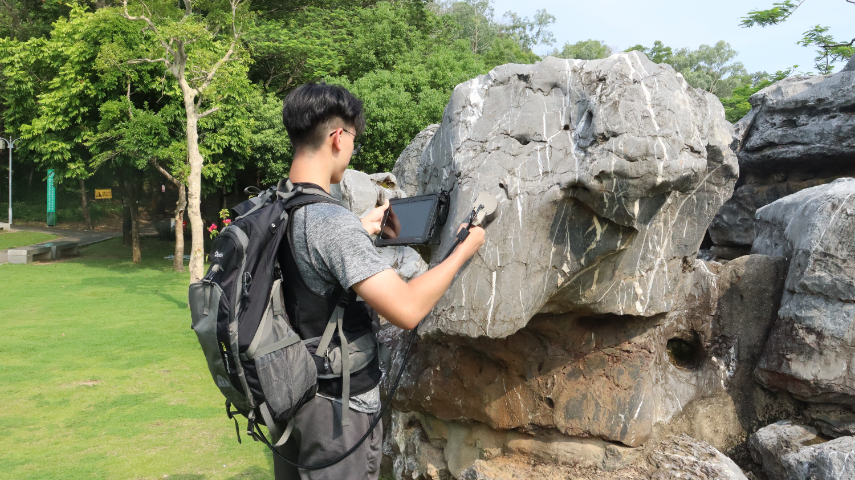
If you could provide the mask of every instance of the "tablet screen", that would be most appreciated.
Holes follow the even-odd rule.
[[[432,195],[423,199],[412,201],[405,199],[399,202],[390,201],[390,206],[385,216],[379,237],[384,240],[394,241],[398,239],[415,243],[419,243],[427,241],[426,237],[431,227],[436,207],[436,196]]]

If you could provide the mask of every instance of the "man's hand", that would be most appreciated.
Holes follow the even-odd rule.
[[[387,199],[384,204],[374,209],[361,219],[361,223],[369,235],[374,235],[380,232],[381,225],[385,211],[389,206],[389,202]]]

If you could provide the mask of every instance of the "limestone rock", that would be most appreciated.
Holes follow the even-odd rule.
[[[654,480],[666,480],[678,478],[688,478],[700,480],[747,480],[741,469],[731,460],[706,442],[698,441],[686,435],[682,434],[664,441],[649,456],[649,462],[657,468],[651,477]]]
[[[710,220],[732,192],[737,173],[736,159],[730,150],[731,130],[719,101],[713,95],[691,87],[668,65],[654,64],[635,51],[592,61],[564,60],[550,57],[533,65],[505,65],[455,88],[440,125],[420,158],[418,194],[451,191],[450,219],[442,231],[440,246],[433,251],[433,264],[451,244],[458,224],[479,192],[486,191],[499,199],[496,220],[489,226],[486,245],[457,279],[422,329],[424,334],[439,333],[475,337],[504,338],[523,328],[536,313],[585,312],[649,317],[672,310],[675,303],[674,291],[686,262],[691,265]]]
[[[767,387],[787,391],[801,399],[816,402],[834,402],[851,404],[855,395],[855,282],[855,200],[855,178],[834,180],[831,184],[806,189],[770,204],[757,212],[757,235],[752,252],[789,258],[790,264],[778,319],[756,370],[757,377]]]
[[[789,421],[780,421],[757,431],[749,440],[751,454],[755,461],[762,464],[765,472],[771,480],[815,480],[855,478],[855,437],[841,437],[831,441],[824,441],[813,428],[793,424]]]
[[[821,444],[809,446],[787,455],[782,458],[787,474],[787,479],[806,480],[835,480],[855,478],[855,436],[838,438]]]
[[[420,159],[425,148],[440,126],[439,124],[432,124],[421,131],[403,151],[397,159],[392,172],[396,177],[400,187],[406,194],[406,196],[416,196],[419,189],[419,176],[421,172],[419,168]]]
[[[361,217],[376,207],[381,196],[386,199],[406,197],[405,193],[399,187],[395,175],[387,172],[373,174],[369,175],[359,171],[347,169],[340,183],[331,185],[331,195],[340,201],[342,205]],[[377,250],[380,254],[398,274],[401,278],[408,281],[428,270],[428,265],[415,250],[407,246],[392,246],[390,247],[378,247]]]
[[[567,436],[596,437],[630,446],[641,446],[651,435],[656,424],[682,415],[674,433],[687,432],[720,448],[730,448],[745,432],[756,429],[758,391],[751,375],[777,311],[787,262],[783,259],[752,254],[724,265],[695,261],[674,294],[679,299],[671,313],[650,318],[638,316],[537,315],[525,328],[504,339],[452,337],[421,337],[413,350],[412,357],[392,406],[400,411],[423,412],[447,421],[476,421],[498,430],[518,429],[531,433],[553,428]],[[727,396],[727,401],[708,402],[696,409],[687,405],[718,395]],[[397,348],[393,358],[396,372],[403,352]]]
[[[836,438],[844,436],[855,436],[855,411],[851,410],[851,405],[847,408],[837,405],[814,405],[807,410],[807,414],[811,419],[814,425],[820,430],[822,434],[830,438]]]
[[[331,195],[340,200],[343,206],[354,212],[357,216],[362,217],[377,206],[381,195],[386,199],[405,197],[404,192],[398,188],[397,180],[393,174],[387,173],[368,174],[352,169],[346,170],[340,183],[331,185]]]
[[[736,124],[733,149],[737,152],[741,177],[735,192],[718,213],[709,228],[711,238],[717,245],[751,245],[754,239],[754,214],[756,210],[774,201],[806,188],[830,182],[837,178],[855,175],[855,167],[850,160],[855,153],[855,66],[851,60],[846,69],[833,75],[806,77],[788,77],[758,92],[749,99],[753,109]]]
[[[786,470],[781,461],[782,456],[797,451],[806,446],[822,442],[815,429],[794,424],[790,421],[784,420],[762,428],[750,437],[749,444],[751,455],[754,461],[762,465],[765,473],[773,479],[788,479]]]

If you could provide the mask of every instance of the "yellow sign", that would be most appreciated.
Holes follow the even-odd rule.
[[[112,199],[112,193],[111,189],[95,189],[95,199]]]

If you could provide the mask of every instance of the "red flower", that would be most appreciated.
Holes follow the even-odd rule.
[[[212,223],[208,228],[208,231],[211,232],[215,230],[217,230],[217,225]]]
[[[226,219],[222,222],[226,225],[228,225],[233,221],[230,219]]]

